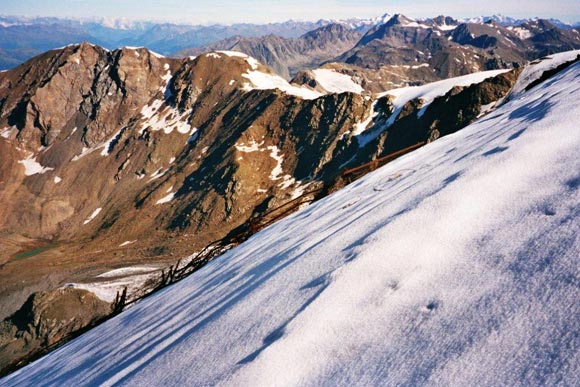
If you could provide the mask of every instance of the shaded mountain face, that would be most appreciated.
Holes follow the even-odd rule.
[[[198,49],[189,49],[181,51],[177,54],[178,57],[193,56],[209,51],[228,50],[243,52],[257,59],[271,67],[279,74],[287,79],[293,76],[300,70],[318,67],[321,63],[331,59],[354,46],[362,35],[358,32],[340,24],[330,24],[307,33],[296,39],[288,39],[274,35],[253,38],[236,36]]]

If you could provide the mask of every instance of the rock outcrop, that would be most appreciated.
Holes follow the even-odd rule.
[[[25,359],[32,354],[39,353],[43,349],[49,348],[69,337],[74,333],[92,326],[112,313],[111,305],[99,299],[93,293],[80,289],[60,289],[48,292],[33,293],[19,310],[0,324],[0,370],[7,371],[18,364],[19,359]]]

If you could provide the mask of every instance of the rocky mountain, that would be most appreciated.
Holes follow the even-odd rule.
[[[395,15],[387,23],[374,27],[365,34],[355,47],[333,60],[337,62],[343,62],[360,67],[368,67],[373,69],[390,68],[401,66],[426,66],[440,79],[461,75],[483,70],[518,67],[529,61],[551,53],[580,48],[580,35],[574,30],[562,30],[547,21],[541,20],[525,23],[517,27],[505,27],[491,20],[485,23],[466,23],[443,17],[421,21],[414,20],[401,15]]]
[[[307,71],[322,65],[356,78],[368,90],[379,92],[398,87],[429,82],[486,70],[518,67],[530,61],[552,53],[566,51],[580,47],[580,35],[575,29],[560,29],[546,20],[523,21],[520,25],[513,26],[500,18],[478,19],[463,22],[444,16],[423,20],[416,20],[400,15],[387,15],[366,24],[342,22],[325,26],[295,39],[286,39],[273,35],[256,38],[233,37],[200,48],[183,50],[177,56],[194,56],[204,52],[220,50],[230,50],[242,52],[257,58],[287,79],[294,77],[294,81],[302,84],[311,83],[312,75]],[[367,31],[360,39],[356,32],[365,26]]]
[[[527,23],[542,20],[539,18],[534,18],[518,19],[500,14],[497,14],[489,16],[482,16],[471,18],[463,19],[462,22],[472,24],[474,23],[479,24],[487,24],[491,22],[507,27],[511,26],[513,27],[521,25]],[[559,28],[564,29],[570,29],[576,27],[576,25],[570,24],[557,19],[551,18],[543,19]]]
[[[164,58],[147,50],[126,48],[112,51],[85,43],[50,51],[0,75],[0,194],[1,276],[0,308],[7,319],[4,332],[19,332],[20,337],[34,328],[34,323],[14,326],[14,312],[34,293],[94,282],[120,291],[125,281],[109,283],[103,272],[144,264],[151,270],[165,267],[246,225],[248,221],[315,188],[341,185],[339,177],[344,169],[459,130],[502,101],[516,81],[519,70],[481,73],[425,88],[403,88],[376,95],[362,86],[359,78],[328,68],[312,70],[314,84],[289,83],[251,57],[235,52],[216,52],[185,59]],[[46,337],[33,335],[25,348],[13,349],[4,366],[44,345]],[[101,296],[107,303],[113,303],[115,291],[111,297]],[[87,303],[89,315],[95,304]]]
[[[287,78],[299,71],[332,59],[327,55],[333,51],[336,58],[353,46],[350,42],[357,33],[364,34],[371,29],[384,25],[393,18],[388,13],[381,16],[367,19],[354,18],[342,20],[321,19],[315,22],[290,20],[286,22],[265,24],[201,25],[166,23],[157,23],[149,21],[132,21],[124,19],[73,19],[69,18],[0,16],[0,70],[11,68],[34,56],[51,49],[84,41],[88,41],[111,49],[124,46],[138,47],[143,46],[165,55],[173,55],[183,50],[199,53],[220,49],[244,49],[278,71]],[[438,25],[437,31],[448,31],[450,27],[459,23],[483,25],[489,23],[494,23],[502,27],[516,27],[526,23],[537,23],[539,19],[518,20],[498,15],[491,17],[480,17],[457,22],[443,16],[432,19],[418,20],[419,24],[433,27]],[[300,40],[303,35],[326,26],[337,24],[342,26],[349,32],[338,32],[338,36],[330,36],[326,33],[319,37],[320,42],[310,42],[313,46],[310,50],[302,44],[289,42],[287,40]],[[560,29],[574,31],[571,26],[556,20],[551,19],[546,21]],[[285,72],[285,67],[292,67],[293,71]],[[294,57],[283,53],[288,49]],[[284,66],[284,62],[289,62],[290,66]],[[563,46],[570,47],[567,41]],[[310,60],[307,54],[311,54]]]
[[[205,52],[224,50],[243,52],[255,58],[271,67],[280,75],[287,79],[295,75],[298,71],[317,67],[322,63],[329,60],[350,49],[357,43],[362,35],[358,32],[341,24],[330,24],[309,32],[296,39],[288,39],[274,35],[256,38],[236,36],[213,44],[196,49],[183,50],[178,53],[177,57],[195,56]]]
[[[518,27],[509,28],[518,34],[523,39],[529,53],[527,57],[532,60],[542,56],[558,52],[574,49],[578,47],[580,40],[580,32],[576,29],[563,29],[559,28],[547,20],[535,20],[523,24]]]

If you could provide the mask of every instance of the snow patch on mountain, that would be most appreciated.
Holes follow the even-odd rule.
[[[394,97],[392,103],[395,111],[389,119],[389,126],[393,124],[401,110],[407,102],[416,99],[421,99],[423,103],[422,113],[424,112],[427,106],[436,98],[444,95],[455,86],[468,86],[472,84],[479,83],[488,78],[494,77],[510,70],[491,70],[448,79],[419,86],[413,86],[395,89],[390,90],[384,93],[379,94],[379,98],[389,95]]]
[[[267,148],[270,152],[270,157],[274,159],[276,161],[276,165],[272,170],[270,174],[270,179],[273,180],[278,180],[281,178],[281,174],[283,173],[282,165],[283,161],[283,156],[280,152],[279,148],[276,146],[268,146]]]
[[[235,148],[239,151],[247,153],[256,152],[256,151],[260,151],[260,147],[264,144],[264,141],[258,143],[254,140],[251,140],[253,141],[248,144],[250,145],[242,144],[235,144]]]
[[[520,39],[524,40],[532,38],[534,35],[531,31],[525,28],[521,27],[516,27],[511,26],[506,28],[508,29],[515,33]]]
[[[164,134],[169,134],[175,129],[178,133],[187,134],[191,132],[192,128],[188,121],[191,112],[182,112],[178,109],[165,104],[165,99],[155,99],[149,104],[143,107],[140,113],[143,117],[143,121],[140,129],[139,134],[143,133],[147,129],[158,131],[163,130]]]
[[[84,222],[85,225],[89,223],[97,217],[98,215],[102,210],[102,208],[96,208],[91,214]]]
[[[224,54],[230,57],[240,57],[245,59],[246,61],[250,66],[253,71],[257,70],[259,66],[259,61],[252,57],[248,55],[241,52],[233,51],[216,51],[219,53]]]
[[[159,270],[154,268],[144,268],[127,268],[114,270],[108,273],[104,273],[96,278],[94,282],[82,283],[70,283],[65,285],[65,287],[83,289],[91,292],[101,299],[110,303],[114,302],[118,294],[121,294],[126,287],[127,289],[127,294],[131,295],[139,292],[147,281],[160,275]],[[109,277],[114,279],[107,280]]]
[[[175,195],[175,194],[173,191],[162,198],[158,200],[157,200],[156,204],[158,205],[160,204],[164,204],[169,202],[174,199]]]
[[[364,90],[362,86],[353,81],[352,77],[345,74],[342,74],[331,69],[315,69],[313,71],[315,79],[322,88],[331,93],[339,93],[350,92],[358,94],[361,94]]]
[[[25,159],[18,161],[18,163],[24,165],[24,172],[26,176],[30,176],[36,174],[43,174],[48,171],[54,170],[55,168],[42,166],[36,159],[33,154]]]
[[[321,97],[323,94],[306,87],[300,87],[292,85],[283,78],[277,75],[267,73],[260,71],[251,70],[241,75],[243,77],[249,80],[249,83],[245,83],[243,87],[244,91],[261,90],[269,90],[278,89],[289,95],[295,96],[303,99],[310,100]]]

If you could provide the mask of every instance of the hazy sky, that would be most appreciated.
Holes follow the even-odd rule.
[[[528,17],[554,17],[570,22],[580,21],[580,0],[467,0],[394,0],[390,1],[364,0],[250,0],[244,1],[222,0],[38,0],[1,0],[0,13],[6,15],[94,17],[119,18],[177,21],[199,23],[268,22],[292,19],[315,20],[322,18],[338,18],[379,16],[385,13],[403,13],[412,17],[428,17],[444,14],[456,17],[466,17],[499,13],[519,18]]]

